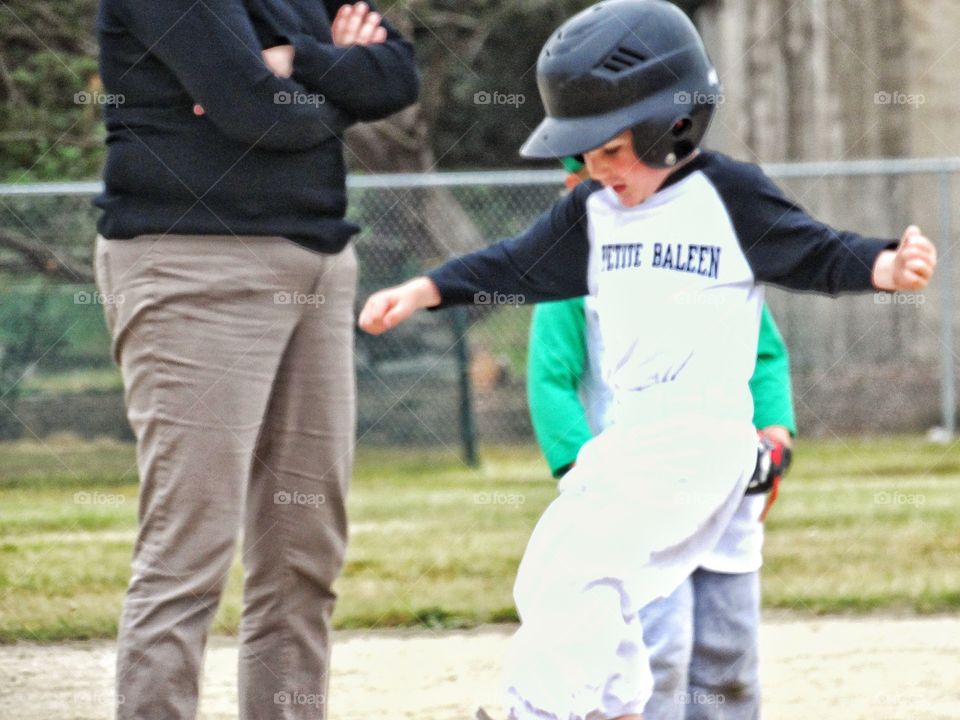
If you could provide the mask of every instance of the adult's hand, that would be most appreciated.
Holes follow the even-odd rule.
[[[293,70],[293,63],[295,54],[293,45],[287,44],[264,49],[261,52],[264,62],[274,75],[281,78],[287,78],[291,77]]]
[[[372,11],[366,3],[362,2],[342,5],[332,23],[331,30],[334,44],[342,47],[354,45],[362,45],[377,44],[385,42],[387,38],[387,29],[381,26],[382,18],[379,12]]]

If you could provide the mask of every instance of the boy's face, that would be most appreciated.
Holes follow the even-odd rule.
[[[632,207],[639,204],[655,193],[674,169],[668,168],[664,169],[652,168],[642,163],[634,152],[632,133],[629,129],[624,131],[600,147],[584,153],[586,168],[591,178],[614,190],[621,204],[625,207]]]

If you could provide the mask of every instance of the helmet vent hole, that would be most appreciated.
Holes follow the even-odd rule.
[[[673,136],[679,138],[687,134],[687,132],[691,129],[692,125],[691,119],[687,117],[683,117],[676,121],[671,129]]]
[[[682,140],[674,143],[674,151],[678,159],[684,159],[693,153],[695,149],[694,144],[688,140]]]
[[[622,46],[616,49],[601,65],[606,69],[614,73],[620,73],[646,61],[646,57],[642,54]]]

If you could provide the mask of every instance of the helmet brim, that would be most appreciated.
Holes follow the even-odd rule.
[[[696,111],[691,101],[692,93],[684,93],[688,97],[680,101],[674,88],[667,88],[659,93],[643,99],[631,105],[606,114],[578,117],[546,117],[529,137],[520,149],[521,156],[532,158],[557,158],[582,154],[602,146],[625,130],[651,123],[659,127],[669,127],[676,119],[689,116]]]
[[[658,98],[653,96],[612,112],[600,115],[561,118],[547,116],[529,137],[520,150],[521,156],[532,158],[550,158],[559,159],[565,156],[579,155],[600,147],[625,130],[650,120],[658,107]],[[676,107],[677,115],[683,114],[683,108]]]
[[[527,158],[560,159],[567,156],[579,155],[601,146],[631,125],[628,120],[624,126],[613,129],[606,123],[598,123],[596,117],[573,118],[556,118],[546,117],[520,148],[520,155]]]

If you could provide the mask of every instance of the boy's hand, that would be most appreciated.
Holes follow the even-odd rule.
[[[331,30],[334,45],[341,46],[378,44],[385,42],[387,38],[387,29],[381,26],[382,17],[379,13],[370,10],[369,6],[362,1],[355,4],[346,4],[340,7],[332,23]]]
[[[367,301],[359,317],[359,327],[368,333],[378,335],[398,325],[409,318],[416,310],[427,307],[432,307],[440,303],[441,297],[435,284],[428,277],[418,277],[406,283],[376,292]]]
[[[789,430],[786,426],[778,425],[771,425],[757,430],[759,434],[773,441],[781,444],[788,448],[792,448],[792,437]]]
[[[929,283],[937,263],[936,249],[930,240],[923,235],[917,226],[909,226],[905,232],[896,251],[885,251],[878,256],[873,271],[873,283],[878,289],[895,291],[899,290],[906,291],[923,289]]]

